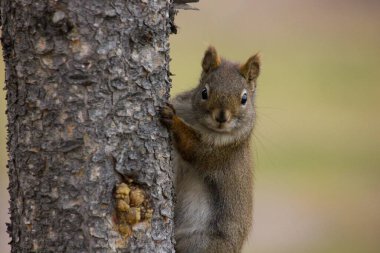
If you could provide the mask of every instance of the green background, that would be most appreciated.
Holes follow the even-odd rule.
[[[356,1],[298,0],[202,0],[194,5],[202,11],[181,11],[175,20],[179,28],[178,35],[171,36],[171,70],[175,75],[173,79],[173,94],[196,86],[199,77],[201,57],[208,45],[213,44],[223,57],[236,61],[244,61],[259,50],[262,54],[263,70],[259,79],[257,104],[258,116],[253,142],[255,146],[255,203],[254,228],[243,252],[268,253],[380,253],[380,84],[380,2],[375,0]],[[5,94],[0,91],[0,252],[9,252],[5,223],[8,218],[8,201],[6,167]],[[5,79],[2,71],[1,82]]]

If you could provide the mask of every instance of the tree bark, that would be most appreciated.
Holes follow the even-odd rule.
[[[168,38],[172,24],[169,15],[170,3],[166,0],[98,0],[92,1],[70,0],[3,0],[1,4],[2,32],[2,42],[6,67],[7,112],[8,118],[9,184],[11,223],[8,228],[13,252],[173,252],[173,235],[172,170],[170,164],[170,148],[167,131],[158,122],[157,107],[163,105],[168,99],[170,86],[169,69],[169,47]],[[128,192],[118,188],[121,181],[128,188]]]

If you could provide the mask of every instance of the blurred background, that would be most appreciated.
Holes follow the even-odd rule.
[[[176,20],[179,30],[178,35],[171,36],[171,70],[174,74],[172,94],[195,87],[201,70],[200,64],[204,51],[210,44],[214,45],[223,57],[236,61],[244,61],[259,50],[262,54],[263,70],[259,79],[257,104],[258,116],[253,142],[255,147],[255,204],[254,227],[243,253],[380,253],[380,0],[271,0],[201,0],[199,4],[193,4],[201,11],[181,11]],[[8,201],[6,168],[5,99],[4,91],[0,90],[0,252],[9,252],[5,223],[8,219]],[[2,71],[1,81],[3,87],[4,75]],[[2,61],[0,68],[4,69]]]

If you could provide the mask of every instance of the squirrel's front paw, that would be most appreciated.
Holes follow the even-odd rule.
[[[169,128],[172,126],[173,122],[173,117],[174,117],[176,113],[174,108],[171,104],[167,103],[165,106],[160,109],[160,120],[165,126]]]

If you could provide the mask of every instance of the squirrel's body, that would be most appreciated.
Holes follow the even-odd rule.
[[[259,61],[257,56],[251,57],[245,65],[241,66],[220,59],[214,48],[210,47],[206,53],[202,63],[203,71],[199,86],[193,90],[180,94],[171,101],[173,105],[165,107],[162,111],[162,120],[172,132],[175,149],[175,157],[174,162],[176,177],[175,189],[176,193],[175,218],[176,253],[240,253],[244,241],[247,237],[252,223],[253,165],[251,159],[250,138],[254,124],[255,115],[254,102],[256,79],[259,69]]]

